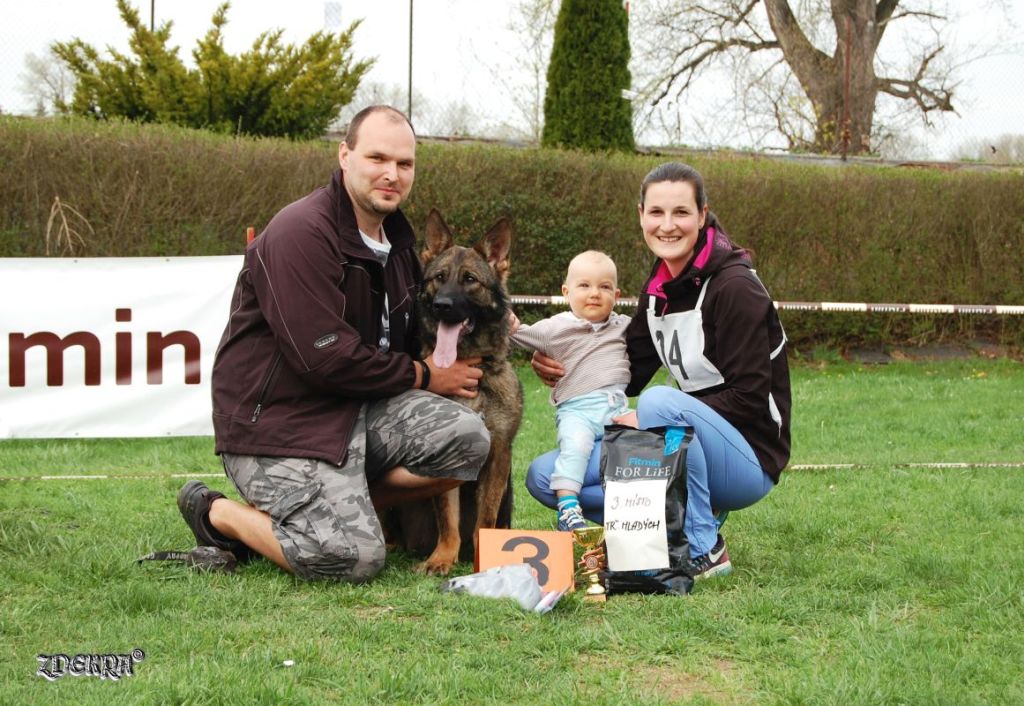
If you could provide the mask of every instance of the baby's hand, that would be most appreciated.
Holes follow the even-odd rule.
[[[508,317],[510,325],[510,334],[515,334],[521,324],[520,320],[518,318],[511,309],[508,312]]]
[[[612,423],[628,426],[639,429],[636,411],[630,410],[628,413],[612,418]]]

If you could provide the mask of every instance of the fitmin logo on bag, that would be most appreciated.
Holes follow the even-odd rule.
[[[629,456],[625,466],[616,465],[614,471],[614,477],[619,480],[638,479],[667,478],[672,475],[671,465],[665,464],[664,458],[644,458],[636,456]]]
[[[75,331],[64,336],[48,331],[31,332],[9,332],[8,337],[9,387],[26,387],[26,359],[33,348],[45,349],[46,371],[46,385],[51,388],[65,385],[64,364],[65,353],[70,349],[80,348],[84,357],[84,385],[89,386],[101,385],[102,357],[110,354],[110,343],[103,344],[99,336],[89,331]],[[159,385],[164,383],[164,352],[173,346],[180,346],[184,357],[184,384],[189,385],[200,385],[201,344],[199,336],[192,331],[179,330],[171,332],[145,331],[146,382],[150,385]],[[130,386],[133,382],[133,332],[117,330],[114,334],[113,348],[115,384]],[[116,308],[114,320],[120,323],[132,322],[131,308]]]

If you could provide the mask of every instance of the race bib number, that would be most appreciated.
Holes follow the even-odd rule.
[[[679,335],[677,330],[673,329],[670,332],[670,339],[666,350],[665,332],[657,329],[654,333],[657,342],[659,355],[663,364],[676,379],[681,380],[689,380],[689,376],[683,362],[682,351],[679,342]]]

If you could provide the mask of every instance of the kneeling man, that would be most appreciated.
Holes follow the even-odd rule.
[[[419,358],[420,344],[413,307],[422,272],[414,250],[415,234],[399,207],[410,193],[415,173],[415,133],[405,114],[386,106],[371,106],[355,116],[339,149],[340,168],[328,184],[282,209],[248,248],[232,299],[229,319],[215,359],[212,380],[216,448],[227,474],[248,505],[230,500],[199,481],[189,481],[178,494],[178,506],[199,544],[230,550],[243,560],[257,553],[302,578],[362,582],[375,576],[384,565],[384,541],[377,510],[439,494],[477,477],[491,444],[482,419],[463,405],[442,396],[475,397],[481,372],[470,358],[443,370]]]

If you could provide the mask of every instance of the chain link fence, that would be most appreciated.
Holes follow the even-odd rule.
[[[356,0],[292,0],[288,3],[248,0],[231,8],[225,34],[228,51],[243,52],[261,31],[280,27],[287,41],[298,43],[317,30],[339,31],[358,18],[365,21],[356,33],[355,56],[378,58],[357,97],[357,104],[384,100],[405,109],[409,100],[408,53],[410,8],[414,7],[413,118],[420,134],[535,142],[539,134],[538,115],[542,120],[543,70],[521,60],[543,38],[515,30],[515,17],[530,0],[484,3],[468,0],[393,0],[379,3]],[[900,115],[900,105],[885,96],[879,102],[879,114],[895,122],[894,139],[887,142],[881,156],[894,159],[965,160],[1002,164],[1024,162],[1024,52],[1019,43],[1000,45],[993,53],[959,68],[960,83],[955,93],[956,114],[929,115],[933,125],[927,128],[919,116]],[[32,3],[6,3],[0,19],[0,111],[7,114],[40,115],[52,112],[54,98],[71,96],[73,78],[48,51],[51,43],[78,37],[102,51],[110,47],[127,52],[128,34],[113,0],[38,0]],[[723,113],[702,121],[691,113],[669,105],[658,124],[638,125],[637,143],[648,147],[683,144],[701,148],[778,149],[781,141],[748,136]],[[186,3],[135,0],[140,17],[147,25],[154,10],[156,22],[174,21],[171,43],[187,63],[197,40],[205,33],[220,0],[190,0]],[[723,81],[712,75],[690,95],[723,94]],[[1024,26],[1024,0],[1009,1],[1007,19]],[[688,130],[681,141],[670,126],[688,122]],[[344,124],[351,110],[340,115],[336,127]],[[726,94],[719,104],[730,103]]]

